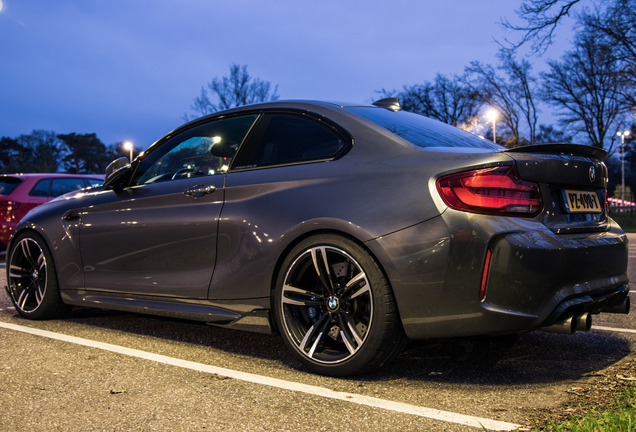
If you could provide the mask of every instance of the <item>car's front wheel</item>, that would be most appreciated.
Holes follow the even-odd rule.
[[[278,327],[287,346],[304,365],[317,373],[334,376],[340,376],[363,373],[379,367],[395,358],[402,349],[406,341],[393,294],[388,282],[378,264],[368,252],[354,241],[337,235],[325,234],[306,239],[297,245],[286,258],[279,273],[274,298],[274,307]]]
[[[7,255],[7,271],[8,291],[15,308],[20,315],[30,319],[47,319],[57,317],[70,310],[71,306],[65,305],[61,300],[54,263],[50,252],[43,238],[35,232],[25,232],[17,237],[13,243],[11,249]]]

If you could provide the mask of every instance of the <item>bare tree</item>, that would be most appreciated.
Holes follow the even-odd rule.
[[[636,83],[636,0],[612,0],[604,10],[582,15],[580,19],[588,32],[593,33],[595,37],[604,39],[606,43],[612,45],[614,54],[619,62],[619,67],[616,72],[625,83],[619,95],[624,106],[632,110],[636,109],[636,99],[635,95]]]
[[[519,9],[515,10],[516,15],[526,24],[520,25],[513,25],[506,18],[502,19],[502,25],[509,30],[518,31],[523,33],[521,41],[514,43],[510,43],[512,48],[515,49],[527,43],[531,44],[532,50],[536,53],[542,54],[552,43],[557,28],[560,22],[574,12],[573,8],[581,0],[523,0]]]
[[[402,92],[381,90],[377,92],[386,97],[399,97],[402,108],[406,111],[417,113],[456,126],[469,123],[471,119],[478,115],[481,105],[479,98],[475,91],[463,83],[462,79],[456,76],[448,77],[438,73],[433,83],[428,82],[409,86],[404,86]]]
[[[531,73],[532,66],[527,60],[517,61],[511,51],[502,49],[498,54],[500,62],[496,69],[491,65],[473,61],[466,69],[466,80],[480,96],[482,102],[492,107],[498,111],[499,119],[507,128],[508,136],[503,143],[509,147],[535,143],[538,112],[535,101],[536,85],[536,79]],[[528,129],[529,134],[527,138],[520,136],[520,126],[523,120]],[[505,76],[501,76],[497,71],[503,72]]]
[[[536,136],[536,144],[559,143],[572,143],[573,137],[564,131],[555,129],[553,125],[539,125],[538,132]]]
[[[534,97],[537,90],[537,79],[531,74],[532,66],[528,61],[524,59],[519,62],[514,58],[514,53],[505,50],[501,50],[498,55],[501,62],[499,69],[503,71],[507,76],[512,95],[515,97],[514,102],[524,119],[528,130],[528,139],[530,145],[536,143],[536,133],[539,109],[538,111]]]
[[[557,114],[560,118],[560,123],[576,131],[586,133],[592,146],[603,148],[607,138],[614,139],[613,134],[608,137],[608,132],[612,131],[620,120],[620,114],[624,109],[617,97],[623,90],[625,83],[616,73],[618,62],[611,45],[599,40],[588,32],[583,31],[578,34],[573,51],[566,52],[561,61],[549,61],[550,72],[541,74],[544,81],[543,97],[546,102],[557,108]]]
[[[190,116],[184,113],[184,120],[190,120],[200,116],[207,115],[218,111],[260,102],[273,101],[279,98],[277,85],[272,89],[269,81],[263,81],[258,78],[252,78],[247,71],[247,65],[232,64],[230,67],[230,74],[221,78],[216,77],[204,87],[202,87],[200,96],[195,98],[191,106],[191,110],[195,111],[198,115]],[[210,99],[209,94],[217,99],[218,103],[213,103]]]

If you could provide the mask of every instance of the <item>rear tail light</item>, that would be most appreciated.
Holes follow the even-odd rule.
[[[453,209],[474,213],[507,216],[517,216],[532,217],[538,215],[542,209],[542,202],[538,184],[520,179],[515,165],[485,169],[475,170],[449,175],[438,179],[436,183],[438,191],[446,204]]]
[[[19,208],[20,204],[19,202],[7,201],[0,201],[0,211],[11,211],[16,210]]]

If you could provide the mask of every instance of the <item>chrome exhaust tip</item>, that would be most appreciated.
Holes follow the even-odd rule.
[[[591,329],[592,325],[592,315],[588,313],[584,313],[576,317],[577,323],[576,330],[579,331],[588,331]]]
[[[575,333],[578,328],[578,321],[577,317],[572,316],[565,320],[556,323],[550,326],[546,327],[542,327],[541,330],[547,332],[563,334],[569,334],[571,335]],[[591,323],[591,317],[590,319],[590,325]]]

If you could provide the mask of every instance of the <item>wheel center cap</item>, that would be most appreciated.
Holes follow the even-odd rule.
[[[35,269],[32,273],[32,277],[33,279],[37,279],[38,275],[37,269],[36,271]]]
[[[334,311],[338,310],[340,303],[339,299],[335,296],[330,296],[327,301],[327,306],[329,310],[333,312]]]

